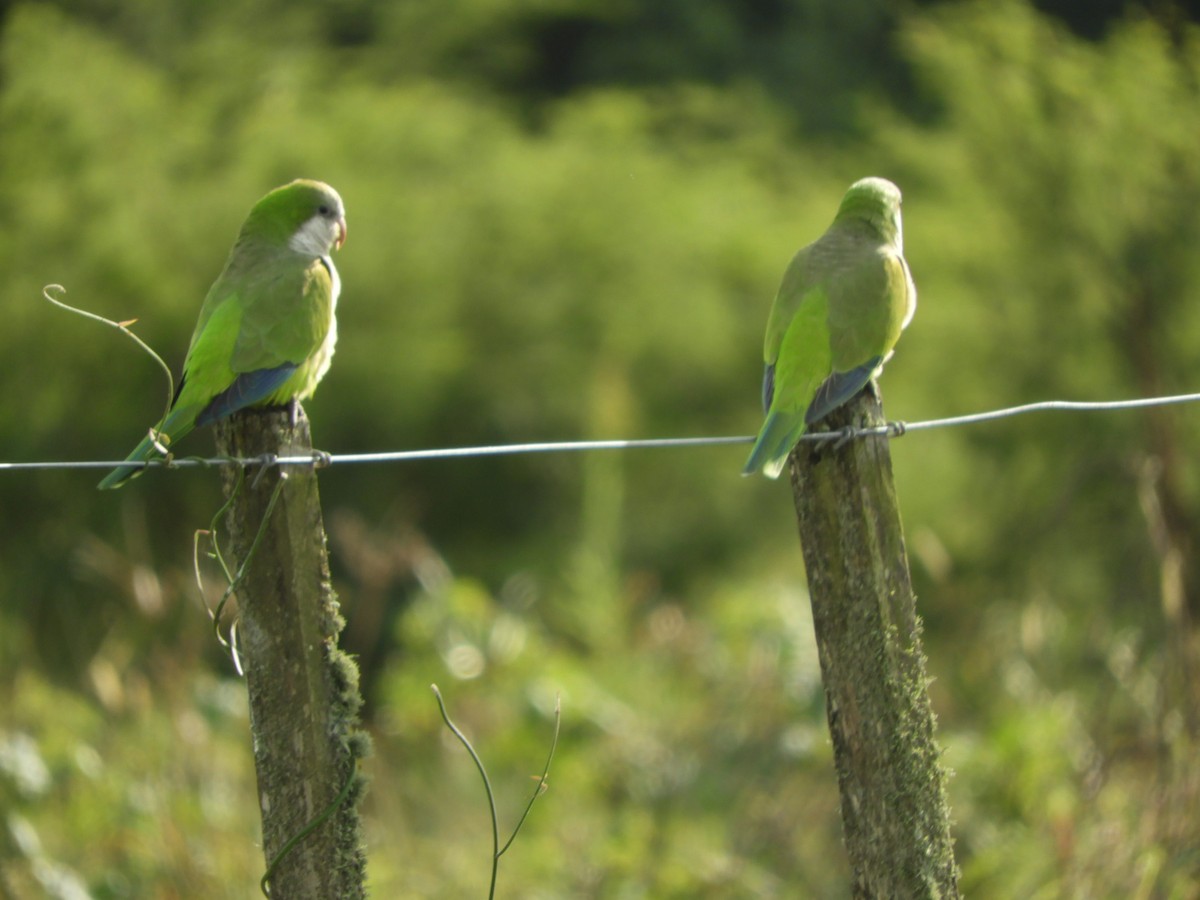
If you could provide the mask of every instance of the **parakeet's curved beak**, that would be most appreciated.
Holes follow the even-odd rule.
[[[347,224],[345,218],[343,217],[338,219],[338,236],[335,242],[335,248],[340,249],[346,240],[347,232]]]

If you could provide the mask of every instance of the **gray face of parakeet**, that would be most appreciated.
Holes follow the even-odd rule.
[[[333,247],[340,248],[345,241],[347,229],[343,202],[337,192],[327,185],[314,183],[310,193],[306,192],[298,212],[303,217],[299,226],[289,240],[289,247],[299,253],[315,257],[327,256]]]

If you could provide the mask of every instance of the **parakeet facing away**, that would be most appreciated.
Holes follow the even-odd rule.
[[[872,176],[856,182],[847,190],[832,224],[820,238],[798,251],[787,268],[769,316],[764,346],[765,369],[762,396],[766,418],[742,473],[748,475],[760,470],[770,478],[777,478],[805,429],[854,396],[879,372],[890,357],[902,330],[909,324],[916,308],[916,290],[903,254],[900,191],[892,182]]]
[[[341,282],[329,254],[346,240],[344,204],[335,189],[319,181],[297,180],[269,192],[249,211],[222,271],[203,302],[170,411],[126,459],[133,461],[150,459],[157,451],[155,445],[171,446],[195,427],[208,425],[245,407],[279,405],[308,398],[329,368],[336,338],[335,308]],[[100,482],[99,488],[116,488],[143,470],[139,467],[121,465]]]

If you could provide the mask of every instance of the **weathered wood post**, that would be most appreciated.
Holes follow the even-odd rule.
[[[236,591],[239,607],[238,644],[249,693],[251,725],[263,832],[263,851],[269,870],[270,896],[287,900],[352,900],[364,897],[365,856],[356,804],[363,787],[356,760],[366,753],[366,738],[357,729],[360,701],[356,664],[336,646],[343,623],[331,585],[316,477],[310,466],[250,468],[239,490],[237,469],[224,469],[225,494],[233,497],[227,523],[236,567],[251,557]],[[237,457],[309,455],[312,451],[308,421],[300,409],[294,425],[287,409],[241,411],[216,426],[218,452]],[[336,805],[333,812],[278,859],[290,842]],[[267,510],[282,479],[273,510]]]
[[[925,667],[887,439],[870,437],[850,439],[841,445],[802,441],[791,457],[790,469],[840,791],[844,836],[853,875],[852,895],[857,898],[957,898],[958,890],[944,772],[940,762]],[[823,420],[825,428],[870,427],[885,424],[877,392],[869,389]]]

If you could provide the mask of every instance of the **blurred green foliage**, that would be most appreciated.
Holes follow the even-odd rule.
[[[309,408],[318,445],[333,452],[534,440],[752,432],[758,425],[759,348],[769,300],[791,252],[824,229],[846,184],[865,173],[891,176],[906,192],[907,250],[922,304],[882,384],[891,417],[917,420],[1054,397],[1105,399],[1196,389],[1200,327],[1200,47],[1194,27],[1130,12],[1084,40],[1024,3],[665,2],[141,3],[69,0],[13,5],[0,20],[0,255],[10,277],[0,341],[0,458],[118,458],[159,413],[162,375],[126,339],[40,301],[44,283],[65,284],[70,302],[126,320],[177,366],[200,302],[250,204],[268,188],[301,174],[334,183],[350,211],[337,362]],[[482,896],[490,838],[475,771],[441,724],[428,684],[435,681],[489,765],[503,808],[517,815],[549,742],[555,693],[564,697],[563,737],[546,794],[500,867],[501,895],[529,897],[840,897],[848,884],[816,657],[786,488],[739,478],[742,448],[449,461],[326,470],[321,485],[350,649],[360,655],[377,749],[367,807],[372,887],[378,897]],[[964,891],[974,896],[1200,897],[1200,711],[1196,688],[1200,513],[1194,409],[1137,413],[1041,416],[906,437],[892,446],[947,759]],[[220,504],[216,476],[191,470],[147,475],[115,496],[95,493],[96,472],[0,473],[0,807],[0,896],[248,897],[261,873],[244,697],[211,634],[191,572],[191,538]]]

